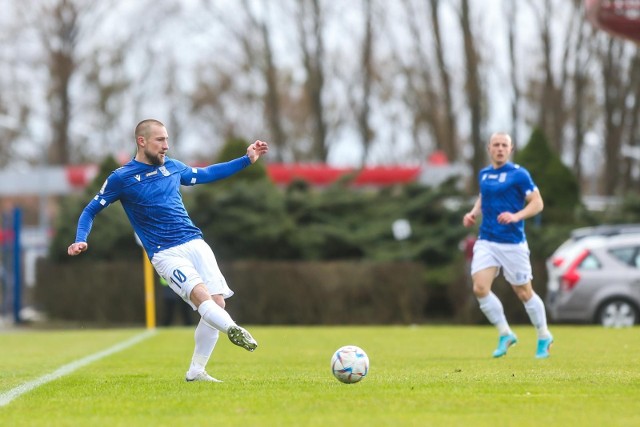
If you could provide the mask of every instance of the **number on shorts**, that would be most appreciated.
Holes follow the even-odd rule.
[[[180,284],[185,282],[187,278],[186,277],[184,273],[177,269],[175,270],[174,270],[171,278],[170,279],[173,283],[181,289],[181,285]]]

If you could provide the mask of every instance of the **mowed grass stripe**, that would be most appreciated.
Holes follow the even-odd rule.
[[[534,359],[536,340],[534,328],[525,324],[514,327],[520,341],[505,358],[493,359],[491,355],[497,341],[495,329],[489,326],[424,326],[302,327],[248,326],[260,344],[256,352],[250,353],[233,345],[222,335],[207,369],[212,375],[226,382],[220,384],[188,383],[183,380],[193,349],[193,327],[160,329],[154,338],[94,363],[32,391],[0,409],[0,425],[23,426],[177,426],[208,425],[233,426],[317,426],[353,424],[372,426],[567,426],[640,426],[637,403],[640,399],[640,336],[638,328],[613,330],[598,327],[552,326],[556,342],[549,360]],[[371,372],[360,384],[346,385],[334,380],[330,371],[330,358],[334,350],[347,343],[364,348],[371,360]],[[32,354],[46,363],[51,354]],[[0,378],[4,356],[0,351]],[[106,331],[94,331],[98,337]]]

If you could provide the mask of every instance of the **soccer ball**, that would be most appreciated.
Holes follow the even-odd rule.
[[[356,383],[362,380],[367,374],[369,370],[369,359],[366,353],[359,347],[352,345],[348,345],[342,347],[335,351],[331,359],[331,369],[334,376],[340,381],[347,384]]]

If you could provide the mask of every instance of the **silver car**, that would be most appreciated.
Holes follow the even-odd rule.
[[[547,306],[551,320],[562,322],[578,322],[597,323],[607,327],[622,327],[631,326],[640,322],[640,233],[631,233],[611,235],[594,234],[582,236],[578,239],[571,239],[560,247],[547,261],[547,266],[549,281],[547,287]]]

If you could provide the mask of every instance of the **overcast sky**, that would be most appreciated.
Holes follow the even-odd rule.
[[[216,62],[234,61],[234,44],[229,42],[221,27],[212,24],[209,18],[200,13],[200,0],[181,0],[182,9],[158,23],[151,47],[157,52],[156,67],[161,70],[163,59],[169,52],[179,58],[178,87],[186,92],[193,90],[192,73],[205,56],[214,56]],[[506,31],[502,9],[504,3],[516,0],[473,0],[471,4],[474,25],[478,26],[479,45],[491,50],[482,54],[490,72],[482,83],[490,98],[487,130],[510,130],[510,88],[502,83],[509,79],[509,63],[506,50]],[[324,34],[327,54],[340,57],[346,73],[359,59],[359,55],[353,55],[361,38],[362,16],[360,2],[336,0],[325,4],[331,8],[329,26]],[[147,16],[143,2],[117,1],[117,8],[103,14],[98,31],[85,31],[79,47],[89,52],[98,45],[105,49],[137,29],[139,22]],[[378,130],[379,137],[369,156],[371,164],[393,162],[400,158],[409,163],[412,144],[410,131],[396,132],[396,145],[389,144],[393,130],[410,128],[410,116],[391,121],[386,113],[394,106],[377,109],[373,121],[386,124]],[[271,25],[271,31],[276,63],[300,70],[295,28],[287,27],[292,21],[279,18],[279,8],[293,0],[278,0],[267,3],[262,0],[250,0],[251,5],[266,16]],[[154,73],[139,80],[136,90],[147,95],[145,102],[125,105],[125,112],[131,117],[143,118],[156,117],[166,122],[170,110],[179,107],[154,96],[153,91],[167,75]],[[448,63],[454,79],[461,81],[464,77],[458,70],[463,69],[463,63],[459,25],[451,5],[458,1],[441,0],[442,26]],[[359,166],[361,151],[355,129],[343,129],[335,135],[329,161],[336,166]],[[533,29],[535,20],[528,2],[519,2],[519,13],[517,19],[519,43],[521,47],[517,53],[520,64],[527,64],[527,59],[537,48],[538,40]],[[31,132],[33,139],[44,140],[49,136],[46,124],[47,106],[36,98],[41,95],[32,90],[33,104],[36,113]],[[188,157],[207,151],[202,147],[202,138],[187,131],[181,135],[180,149],[173,154]],[[401,43],[407,38],[406,28],[398,25],[386,29],[387,34],[376,34],[375,49],[379,52],[390,49],[389,37]],[[118,140],[114,148],[122,157],[133,153],[133,143],[130,137],[131,129],[120,130],[118,134],[111,134],[106,137],[110,141]],[[82,140],[95,131],[93,123],[99,119],[81,116],[72,122],[72,136]],[[385,2],[385,13],[392,22],[403,22],[402,11],[397,0]],[[9,27],[13,24],[11,13],[13,0],[0,0],[0,24]],[[221,1],[214,3],[225,12],[225,18],[239,22],[241,14],[233,12],[231,8],[238,7],[238,2]],[[327,82],[326,96],[340,98],[344,89]],[[553,34],[562,35],[563,9],[556,8],[556,26]],[[76,80],[74,96],[81,100],[86,88]],[[236,111],[238,115],[260,114],[261,106],[256,104],[250,111]],[[261,129],[248,129],[248,139],[262,138]],[[141,65],[133,59],[127,63],[131,73],[139,72]],[[463,135],[467,130],[466,121],[460,120],[459,125]],[[42,54],[32,42],[32,54],[37,57]],[[18,149],[41,150],[41,147],[22,146]],[[528,131],[523,123],[520,135],[527,135]],[[131,46],[133,50],[150,46]],[[41,78],[47,70],[39,68]],[[114,147],[110,145],[104,150],[113,151]],[[163,1],[158,7],[172,3]],[[26,36],[22,42],[30,44]],[[403,54],[411,55],[409,48]],[[301,74],[296,77],[301,80],[305,77]]]

